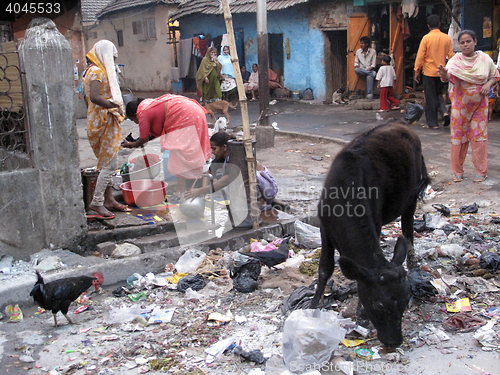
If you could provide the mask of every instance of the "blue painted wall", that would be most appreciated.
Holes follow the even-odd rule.
[[[307,15],[307,10],[303,5],[284,10],[268,12],[267,17],[268,34],[283,34],[283,52],[285,47],[285,40],[289,38],[290,48],[290,59],[288,60],[284,51],[284,86],[292,91],[300,91],[310,87],[313,91],[315,99],[325,100],[324,40],[322,32],[316,29],[309,29]],[[222,15],[209,15],[198,14],[184,17],[179,20],[181,39],[190,38],[197,34],[209,34],[213,37],[227,33],[225,23]],[[256,13],[232,14],[234,29],[242,28],[244,33],[245,59],[247,70],[251,71],[252,64],[258,62],[257,47]]]

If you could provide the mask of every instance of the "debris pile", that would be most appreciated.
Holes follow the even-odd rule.
[[[317,229],[297,223],[295,237],[255,239],[238,251],[212,250],[208,253],[188,248],[176,264],[166,264],[162,273],[130,276],[125,284],[109,288],[104,294],[80,299],[69,311],[77,313],[79,326],[66,325],[54,331],[52,316],[41,311],[29,314],[12,305],[6,313],[8,318],[22,316],[11,324],[29,324],[31,330],[38,332],[37,344],[28,344],[19,349],[19,360],[24,367],[46,373],[58,365],[57,373],[96,374],[166,372],[176,374],[280,374],[286,371],[303,373],[314,369],[314,363],[327,361],[332,368],[346,374],[360,373],[362,367],[368,370],[415,372],[412,353],[426,348],[441,355],[454,354],[453,360],[481,372],[480,365],[467,360],[479,352],[500,351],[497,321],[500,315],[498,235],[498,221],[495,215],[476,213],[457,214],[455,208],[436,205],[437,213],[426,213],[415,221],[416,236],[414,245],[421,267],[408,272],[413,297],[403,319],[404,344],[396,349],[385,348],[378,342],[375,330],[356,325],[357,288],[355,282],[345,279],[337,266],[323,301],[328,308],[320,314],[334,314],[336,321],[326,319],[314,329],[299,327],[306,319],[295,320],[294,329],[286,330],[288,318],[311,311],[309,318],[316,318],[320,312],[306,309],[314,293],[320,249]],[[400,223],[396,222],[382,228],[381,244],[388,258],[401,231]],[[308,357],[289,350],[300,350],[301,340],[313,340],[315,347],[330,348],[316,357],[307,349]],[[337,333],[325,329],[328,321],[336,325]],[[296,356],[308,361],[285,361],[285,353],[290,359]]]

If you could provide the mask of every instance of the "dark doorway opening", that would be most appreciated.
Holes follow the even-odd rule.
[[[284,62],[283,39],[283,34],[268,34],[268,39],[269,61],[269,68],[273,70],[279,76],[277,77],[282,77],[284,74]]]
[[[333,93],[340,88],[347,89],[347,30],[338,30],[334,31],[325,31],[325,67],[326,89],[326,104],[331,104]]]

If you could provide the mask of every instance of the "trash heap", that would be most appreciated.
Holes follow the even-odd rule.
[[[167,264],[161,274],[131,275],[125,284],[105,291],[103,295],[82,297],[69,311],[81,314],[78,325],[53,331],[51,315],[40,310],[33,316],[23,315],[18,306],[11,306],[5,319],[20,322],[33,318],[32,329],[42,327],[44,348],[35,362],[28,346],[19,361],[34,364],[41,373],[96,374],[166,372],[176,374],[280,374],[301,373],[328,368],[346,374],[400,371],[415,373],[424,356],[417,353],[426,348],[442,355],[453,354],[454,360],[463,362],[472,369],[485,373],[480,365],[467,362],[479,352],[500,350],[497,322],[500,313],[498,235],[499,216],[492,214],[454,212],[456,208],[436,205],[436,212],[426,213],[415,220],[415,248],[420,268],[408,272],[413,297],[403,319],[404,343],[397,349],[384,348],[377,339],[375,330],[356,325],[356,283],[345,279],[337,266],[327,287],[326,310],[311,310],[307,308],[314,293],[320,249],[319,229],[296,220],[294,237],[254,239],[243,248],[236,251],[211,250],[208,254],[190,247],[175,264]],[[397,237],[401,234],[400,222],[383,227],[381,245],[390,260]]]

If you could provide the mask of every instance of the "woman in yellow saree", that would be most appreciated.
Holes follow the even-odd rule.
[[[120,125],[124,118],[123,111],[123,102],[115,71],[114,60],[117,56],[117,50],[114,44],[107,40],[98,41],[87,55],[88,67],[84,74],[83,85],[88,104],[87,121],[87,133],[90,144],[98,160],[97,168],[100,172],[96,185],[93,199],[89,207],[90,211],[87,216],[102,219],[111,219],[115,217],[111,210],[125,211],[130,209],[114,200],[110,186],[112,174],[118,167],[118,161],[117,156],[122,139],[122,133]]]

